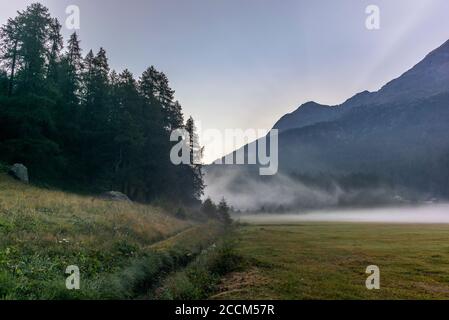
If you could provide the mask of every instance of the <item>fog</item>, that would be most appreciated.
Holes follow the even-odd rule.
[[[445,224],[449,223],[449,204],[439,204],[437,205],[426,205],[414,207],[400,207],[369,209],[347,209],[310,211],[303,213],[277,214],[243,215],[237,215],[233,217],[236,221],[255,224],[285,224],[305,222],[353,222],[376,223],[396,223],[400,224],[415,223],[419,224],[423,223],[428,224]]]
[[[227,168],[226,175],[219,171],[218,174],[210,173],[206,174],[205,178],[207,187],[205,191],[205,197],[210,197],[213,201],[218,202],[224,197],[234,208],[241,210],[257,210],[264,206],[269,208],[278,206],[291,207],[296,207],[298,202],[305,207],[329,207],[337,205],[339,196],[342,192],[337,188],[331,192],[327,192],[314,188],[309,187],[284,175],[279,173],[274,177],[265,178],[265,180],[255,178],[243,170],[235,168]]]
[[[237,210],[255,212],[287,212],[299,210],[345,207],[370,207],[402,205],[413,202],[423,202],[432,198],[413,193],[408,190],[393,189],[386,186],[380,186],[346,189],[342,188],[337,181],[332,180],[327,188],[319,187],[310,183],[304,183],[298,179],[294,179],[281,173],[271,177],[260,177],[256,173],[236,167],[227,166],[224,171],[216,168],[207,170],[205,177],[206,186],[204,198],[210,197],[214,202],[218,202],[224,197],[231,206]]]

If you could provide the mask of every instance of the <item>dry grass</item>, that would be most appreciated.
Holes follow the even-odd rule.
[[[179,233],[174,236],[150,246],[150,249],[157,251],[164,251],[172,249],[181,246],[184,248],[196,248],[202,244],[202,247],[207,247],[210,243],[210,239],[216,238],[218,233],[219,235],[222,231],[222,226],[215,221],[209,221],[211,222],[202,225],[198,225]]]
[[[230,273],[223,278],[219,287],[217,291],[220,292],[209,298],[212,299],[221,299],[246,292],[246,294],[250,293],[250,288],[261,287],[267,286],[269,284],[270,280],[262,275],[260,269],[253,267],[248,270]]]
[[[109,201],[87,196],[83,196],[39,188],[16,181],[4,174],[0,174],[0,298],[15,299],[58,298],[57,288],[65,291],[65,268],[69,265],[76,265],[80,268],[83,281],[92,283],[116,273],[128,266],[130,262],[146,258],[151,252],[151,245],[192,227],[195,223],[178,219],[158,208],[152,206],[130,203]]]
[[[191,223],[176,219],[160,209],[145,205],[121,202],[114,202],[86,196],[80,196],[57,191],[47,190],[25,185],[4,175],[0,175],[0,227],[12,232],[6,232],[0,235],[0,243],[8,243],[33,241],[49,243],[58,243],[62,241],[76,245],[83,245],[106,249],[113,243],[120,240],[130,241],[140,246],[145,246],[167,237],[189,227]]]

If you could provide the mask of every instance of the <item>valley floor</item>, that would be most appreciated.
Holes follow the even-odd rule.
[[[240,227],[237,233],[237,250],[250,264],[244,271],[230,274],[222,281],[221,292],[212,298],[219,299],[449,299],[449,225],[410,225],[346,223],[309,223],[289,225],[249,225]],[[365,272],[368,265],[377,265],[380,269],[380,290],[368,290],[364,284],[368,276]]]
[[[139,204],[109,202],[94,197],[82,196],[22,184],[0,173],[0,299],[175,299],[192,300],[208,298],[221,299],[449,299],[449,224],[405,225],[397,224],[300,222],[302,223],[240,225],[234,230],[214,221],[202,222],[181,219],[159,208]],[[73,265],[80,267],[81,290],[66,290],[66,268]],[[380,290],[367,290],[364,283],[369,275],[364,272],[369,264],[380,267]]]

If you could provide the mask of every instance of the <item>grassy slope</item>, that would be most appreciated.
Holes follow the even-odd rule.
[[[103,201],[98,199],[42,189],[22,184],[3,174],[0,174],[0,298],[58,298],[58,290],[65,290],[65,268],[69,265],[76,265],[80,267],[82,284],[95,281],[118,272],[127,266],[130,261],[144,257],[154,243],[191,227],[193,223],[176,219],[157,208],[143,205]]]
[[[223,283],[222,293],[216,298],[260,299],[403,299],[422,298],[449,299],[449,225],[404,225],[307,223],[299,225],[247,226],[240,228],[238,251],[245,257],[251,261],[253,266],[245,272],[228,276]],[[366,267],[372,264],[379,266],[381,274],[381,289],[370,291],[365,288]]]

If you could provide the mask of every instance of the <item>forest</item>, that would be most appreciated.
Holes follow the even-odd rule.
[[[165,200],[183,204],[197,204],[204,190],[202,167],[198,164],[174,166],[170,160],[170,150],[175,142],[169,142],[172,130],[184,128],[194,137],[195,124],[192,118],[185,121],[181,105],[175,98],[175,92],[170,86],[167,76],[152,65],[137,79],[128,69],[118,72],[110,69],[106,50],[102,48],[96,53],[91,50],[84,54],[79,36],[74,32],[66,42],[61,36],[61,22],[51,16],[48,9],[36,2],[8,20],[0,29],[0,161],[6,164],[22,163],[28,167],[32,182],[42,185],[89,193],[117,190],[127,194],[133,201],[146,202]],[[189,143],[192,152],[195,144]]]

